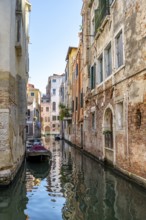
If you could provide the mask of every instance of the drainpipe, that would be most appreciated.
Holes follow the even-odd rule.
[[[127,121],[126,126],[126,158],[129,162],[129,136],[128,131],[129,133],[128,127],[129,129],[128,118],[128,100],[129,92],[127,87],[127,89],[126,104],[126,123]]]

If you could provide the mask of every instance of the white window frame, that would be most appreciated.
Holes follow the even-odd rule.
[[[113,71],[113,65],[112,50],[112,46],[111,41],[107,46],[104,51],[104,68],[105,72],[104,76],[105,74],[105,79],[111,76]],[[110,47],[111,61],[111,70],[110,75],[107,70],[108,69],[110,68],[106,68],[110,65],[107,65],[107,60],[109,64],[109,58],[108,60],[109,55],[108,57],[109,52],[108,54],[109,49]]]
[[[110,7],[114,7],[113,6],[116,1],[117,0],[113,0],[113,1],[110,5]]]
[[[119,130],[123,130],[124,126],[124,100],[119,100],[121,101],[116,102],[116,129]],[[120,105],[122,105],[122,112],[120,109]],[[122,114],[119,113],[123,112],[122,113]],[[120,124],[119,122],[120,120]]]
[[[119,29],[116,33],[114,37],[114,65],[116,72],[123,68],[125,65],[125,55],[124,50],[125,52],[124,47],[124,28],[123,27]],[[123,56],[123,64],[120,66],[117,65],[117,38],[121,33],[122,35],[122,42]]]
[[[102,52],[98,58],[97,61],[97,83],[98,85],[104,82],[104,77],[105,79],[104,74],[104,52]],[[100,66],[101,61],[100,63],[101,58],[102,56],[102,82],[101,79],[100,75],[101,77],[100,70],[101,69]]]

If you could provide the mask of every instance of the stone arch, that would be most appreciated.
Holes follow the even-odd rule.
[[[106,108],[103,115],[103,135],[104,151],[104,155],[105,159],[109,161],[110,163],[114,163],[115,159],[114,144],[114,112],[113,107],[109,104]]]

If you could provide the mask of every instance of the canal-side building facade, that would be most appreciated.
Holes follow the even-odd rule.
[[[19,168],[23,160],[25,151],[25,141],[26,113],[27,109],[26,88],[28,76],[29,69],[28,64],[28,54],[29,32],[28,34],[29,26],[29,14],[31,7],[29,1],[23,0],[8,0],[6,1],[1,1],[0,4],[0,49],[0,115],[0,185],[6,185],[10,183],[13,179]]]
[[[146,161],[145,156],[145,147],[146,143],[145,136],[146,115],[145,111],[146,93],[146,45],[146,28],[145,30],[146,20],[145,14],[146,8],[146,3],[144,0],[136,1],[126,0],[122,1],[118,0],[105,1],[99,0],[84,0],[81,13],[83,18],[82,31],[82,37],[83,43],[82,47],[83,69],[82,74],[84,101],[83,134],[82,145],[83,149],[98,158],[99,160],[106,161],[122,172],[145,183],[146,175],[146,169],[144,165]],[[77,145],[80,145],[75,140],[82,133],[78,131],[77,134],[73,131],[76,136],[72,142]],[[74,80],[71,86],[73,87],[78,86],[78,81]],[[73,97],[77,96],[78,91],[74,88]],[[72,121],[75,121],[75,113],[73,113]],[[77,111],[76,115],[79,115],[79,109],[74,109]],[[65,94],[68,94],[67,89]]]
[[[60,88],[62,84],[63,83],[65,78],[65,74],[54,74],[48,78],[48,85],[46,87],[46,94],[49,98],[50,96],[50,108],[49,112],[50,122],[50,134],[55,135],[60,134],[60,126],[59,113],[60,95]]]
[[[78,48],[76,47],[69,47],[67,52],[66,59],[65,76],[65,104],[66,108],[70,111],[72,111],[73,103],[72,91],[73,79],[74,71],[74,67],[73,67],[77,52]],[[71,136],[73,127],[72,124],[72,117],[66,117],[68,118],[64,118],[64,138],[68,140],[69,141],[71,141]]]
[[[72,142],[77,145],[77,146],[82,147],[83,141],[83,78],[82,80],[83,72],[83,67],[82,48],[82,33],[79,33],[79,35],[80,39],[78,49],[75,58],[73,62],[72,84],[72,109],[71,107],[72,112],[71,135],[71,142]]]
[[[26,133],[27,139],[34,138],[40,138],[41,134],[41,93],[39,89],[35,88],[36,87],[32,84],[28,84],[27,87],[27,110],[26,119],[27,117],[26,126]]]
[[[48,97],[45,95],[44,95],[41,100],[41,134],[45,136],[46,135],[50,134],[50,115],[51,117],[50,113],[51,109],[50,101],[49,97]]]

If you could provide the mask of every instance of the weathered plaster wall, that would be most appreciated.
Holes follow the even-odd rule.
[[[0,34],[0,185],[6,185],[10,183],[13,179],[22,163],[24,157],[25,149],[25,133],[26,99],[26,84],[28,73],[26,70],[26,61],[28,57],[28,51],[26,38],[25,31],[25,25],[22,28],[22,34],[21,32],[22,40],[21,45],[22,49],[22,53],[19,58],[15,48],[16,38],[16,0],[6,0],[0,2],[0,27],[1,25]],[[23,22],[25,23],[25,0],[21,1],[23,6],[22,10]]]
[[[146,178],[145,160],[145,147],[146,143],[145,134],[146,130],[145,127],[146,123],[145,118],[146,106],[145,102],[146,98],[146,40],[146,17],[145,13],[146,9],[146,3],[144,0],[138,1],[120,1],[116,0],[110,10],[111,12],[109,19],[102,30],[99,36],[95,40],[91,46],[90,64],[93,65],[97,60],[101,53],[104,53],[104,50],[111,41],[112,53],[112,75],[105,79],[101,84],[97,84],[95,89],[85,94],[84,129],[84,149],[100,159],[106,159],[118,167],[123,169],[138,176]],[[105,149],[105,145],[103,131],[105,128],[104,122],[105,118],[105,112],[108,107],[112,110],[113,120],[112,124],[113,128],[113,150]],[[115,65],[115,37],[121,29],[123,33],[124,63],[118,70]],[[123,110],[122,127],[118,128],[118,113],[117,106],[119,103],[123,103]],[[96,130],[92,129],[92,108],[95,107],[96,117]],[[137,128],[137,117],[136,113],[139,109],[141,113],[141,125]]]

